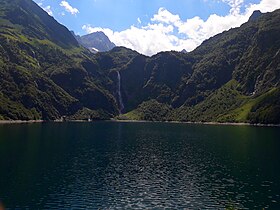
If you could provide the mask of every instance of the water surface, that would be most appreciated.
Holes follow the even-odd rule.
[[[7,208],[56,209],[82,208],[99,209],[122,209],[127,208],[140,209],[155,208],[220,209],[230,208],[241,209],[280,209],[280,129],[268,127],[198,125],[159,123],[138,123],[96,122],[91,123],[50,123],[23,125],[0,125],[0,198]]]

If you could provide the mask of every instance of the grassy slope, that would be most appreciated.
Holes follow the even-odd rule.
[[[0,82],[1,94],[4,99],[0,101],[0,106],[4,112],[0,112],[2,119],[33,119],[35,114],[36,118],[51,119],[55,119],[59,118],[63,115],[72,115],[88,106],[88,109],[105,109],[105,112],[113,113],[117,111],[113,96],[104,88],[110,81],[98,72],[98,66],[88,51],[79,46],[68,30],[63,26],[57,23],[53,18],[49,16],[34,3],[29,0],[20,1],[16,0],[7,1],[1,0],[0,11]],[[22,115],[12,114],[12,113],[22,113]],[[27,111],[32,109],[33,112]],[[78,113],[74,116],[78,117]]]
[[[279,100],[280,88],[274,88],[258,96],[246,96],[241,94],[237,89],[239,84],[236,81],[232,80],[209,96],[206,100],[192,107],[183,106],[177,109],[171,109],[168,105],[159,103],[153,100],[142,103],[138,108],[119,117],[119,119],[136,120],[166,121],[191,121],[195,122],[199,121],[206,122],[230,122],[239,123],[243,122],[252,123],[265,123],[263,124],[272,123],[279,123],[280,113],[275,110],[279,108]],[[274,117],[270,116],[274,114]]]
[[[169,105],[160,103],[155,100],[151,100],[149,101],[143,102],[137,109],[130,112],[126,114],[120,116],[116,119],[131,120],[136,120],[155,121],[166,121],[168,120],[168,116],[171,110],[171,108]]]
[[[280,43],[279,34],[280,30],[279,26],[280,10],[274,12],[265,14],[257,20],[246,23],[239,28],[231,29],[213,37],[206,41],[194,51],[185,55],[166,53],[161,53],[149,59],[154,63],[151,67],[151,76],[147,78],[148,82],[144,81],[145,87],[150,87],[148,91],[149,95],[144,99],[146,109],[141,105],[124,116],[130,119],[138,119],[142,120],[146,118],[150,115],[147,104],[155,104],[149,100],[154,99],[163,104],[172,104],[173,108],[162,120],[199,121],[238,122],[265,123],[279,123],[280,119],[279,109],[280,105],[279,89],[280,79],[279,62],[280,56],[279,49]],[[181,71],[174,73],[181,68],[177,67],[173,68],[180,57],[185,57],[185,63]],[[173,78],[168,72],[176,75],[181,74],[180,79]],[[149,73],[149,67],[151,62],[146,65],[145,71]],[[139,90],[135,93],[138,97]],[[125,93],[133,89],[129,88]],[[145,92],[145,88],[140,92]],[[161,66],[164,62],[166,65]]]

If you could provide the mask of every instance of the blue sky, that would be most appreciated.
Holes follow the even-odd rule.
[[[216,34],[246,22],[253,10],[258,9],[264,12],[272,11],[280,7],[280,0],[34,0],[38,4],[57,20],[72,30],[77,34],[82,35],[92,32],[99,31],[104,31],[107,36],[116,44],[125,46],[136,50],[144,54],[151,55],[163,50],[179,50],[186,49],[190,52],[204,40]]]
[[[138,23],[137,19],[140,18],[142,24],[148,23],[151,17],[162,7],[175,14],[179,14],[182,19],[186,19],[198,16],[205,20],[211,14],[215,13],[221,15],[225,15],[230,8],[227,4],[217,1],[193,0],[68,0],[69,5],[79,10],[79,14],[73,15],[67,11],[66,13],[64,8],[60,6],[61,1],[57,0],[35,0],[35,2],[40,3],[45,7],[50,6],[54,17],[61,23],[67,26],[71,30],[73,30],[77,33],[83,34],[86,32],[82,30],[82,25],[89,24],[100,27],[104,27],[119,31],[129,28],[132,24],[137,25]]]

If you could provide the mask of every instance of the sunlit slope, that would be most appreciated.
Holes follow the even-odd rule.
[[[57,119],[64,115],[70,116],[85,108],[92,110],[104,110],[109,115],[113,115],[117,110],[113,96],[104,88],[110,85],[110,81],[99,72],[99,67],[89,52],[80,46],[67,28],[57,22],[54,18],[50,16],[31,0],[0,0],[0,67],[1,107],[0,115],[5,119]]]

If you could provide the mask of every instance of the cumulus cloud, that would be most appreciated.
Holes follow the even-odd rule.
[[[247,13],[249,12],[251,13],[256,10],[260,10],[262,12],[270,12],[280,8],[280,1],[278,0],[260,0],[262,1],[258,4],[251,4],[248,6],[247,7]]]
[[[173,30],[173,26],[169,25],[170,26],[165,26],[162,24],[155,24],[139,28],[132,25],[130,28],[120,32],[115,32],[110,29],[106,28],[92,27],[89,25],[84,25],[83,28],[88,33],[92,33],[98,31],[103,31],[110,39],[113,42],[118,46],[124,46],[135,50],[141,53],[148,55],[152,55],[158,52],[163,51],[172,50],[177,45],[179,45],[179,39],[174,35],[168,34]]]
[[[160,22],[168,24],[174,24],[178,22],[179,21],[181,21],[179,15],[175,15],[170,12],[167,10],[163,8],[160,8],[158,11],[158,13],[154,15],[152,19],[150,20],[153,22]]]
[[[65,10],[73,15],[75,15],[79,13],[79,10],[78,9],[73,7],[66,1],[61,1],[60,6],[62,6]]]
[[[254,10],[261,10],[261,12],[270,12],[276,9],[280,8],[280,0],[262,0],[257,4],[252,4],[244,5],[244,0],[221,0],[230,6],[230,10],[227,15],[223,16],[215,14],[210,15],[206,21],[197,16],[183,21],[178,14],[173,14],[164,8],[160,8],[147,25],[139,27],[132,26],[125,30],[118,32],[107,28],[93,27],[90,25],[84,25],[82,28],[88,33],[99,31],[103,31],[117,46],[124,46],[135,50],[146,55],[152,55],[162,51],[175,50],[180,51],[184,49],[191,51],[199,45],[205,40],[215,35],[231,28],[237,27],[246,22]],[[245,12],[241,12],[241,8],[245,8]]]

